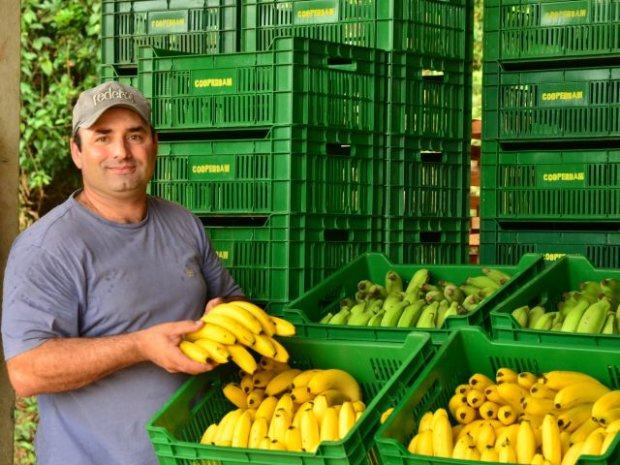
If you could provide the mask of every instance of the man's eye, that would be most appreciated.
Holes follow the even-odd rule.
[[[100,136],[95,139],[96,142],[102,143],[107,141],[107,136]]]
[[[130,141],[135,142],[141,142],[143,139],[142,135],[138,134],[134,134],[129,137],[129,139]]]

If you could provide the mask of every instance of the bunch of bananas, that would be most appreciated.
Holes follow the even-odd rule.
[[[610,278],[599,281],[590,281],[582,282],[579,289],[567,292],[562,295],[556,310],[549,311],[542,305],[536,305],[531,308],[527,305],[519,307],[510,312],[521,327],[538,330],[544,330],[583,333],[618,334],[620,327],[620,280]]]
[[[200,443],[224,446],[305,452],[314,453],[322,441],[336,441],[345,437],[366,408],[362,400],[361,388],[353,376],[341,369],[313,369],[303,370],[292,368],[287,364],[262,357],[259,363],[259,369],[252,375],[245,373],[238,383],[228,383],[223,388],[223,394],[237,408],[225,414],[221,420],[208,426],[201,439]]]
[[[509,368],[501,368],[496,372],[495,381],[480,373],[472,374],[467,383],[458,385],[446,408],[424,412],[418,423],[418,428],[407,447],[411,453],[477,461],[539,465],[574,465],[581,455],[600,455],[605,453],[620,432],[620,390],[611,390],[589,375],[574,371],[551,371],[539,376],[530,372],[518,373]],[[450,416],[456,421],[453,427]]]
[[[396,272],[390,269],[386,274],[384,283],[374,283],[369,280],[361,280],[358,284],[356,294],[341,301],[339,310],[335,313],[327,312],[318,322],[328,324],[343,324],[361,326],[440,328],[448,316],[465,314],[474,310],[489,296],[498,290],[511,277],[499,270],[483,267],[481,275],[468,277],[465,282],[459,285],[441,279],[434,284],[430,282],[432,272],[425,268],[417,270],[404,288],[402,277]]]
[[[294,325],[283,319],[267,314],[264,310],[250,302],[242,301],[234,301],[217,305],[201,317],[205,324],[199,330],[185,335],[184,340],[180,342],[179,348],[191,359],[203,363],[208,360],[218,363],[226,363],[231,360],[247,373],[253,374],[258,368],[256,359],[247,348],[251,348],[260,355],[284,363],[288,361],[289,355],[285,348],[274,336],[290,336],[296,334]]]

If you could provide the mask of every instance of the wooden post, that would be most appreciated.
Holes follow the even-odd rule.
[[[21,0],[0,0],[0,77],[0,133],[0,291],[2,287],[3,275],[10,246],[18,232],[18,172],[20,89],[20,28]],[[0,465],[13,465],[13,446],[14,424],[13,418],[14,402],[14,394],[8,382],[1,345],[0,346],[0,357],[2,368],[0,372]],[[0,305],[2,300],[0,292]],[[2,311],[0,306],[0,317]]]

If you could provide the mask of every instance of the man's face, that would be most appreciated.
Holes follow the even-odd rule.
[[[74,163],[81,170],[85,189],[95,191],[100,195],[119,198],[124,198],[144,194],[149,180],[153,175],[157,150],[157,141],[153,138],[149,125],[136,113],[126,108],[110,108],[91,127],[79,129],[81,144],[81,151],[72,139],[71,144],[71,152]]]

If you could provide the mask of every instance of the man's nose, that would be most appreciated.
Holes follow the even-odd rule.
[[[123,159],[127,158],[131,156],[130,148],[128,143],[124,138],[119,140],[114,143],[113,148],[113,159]]]

